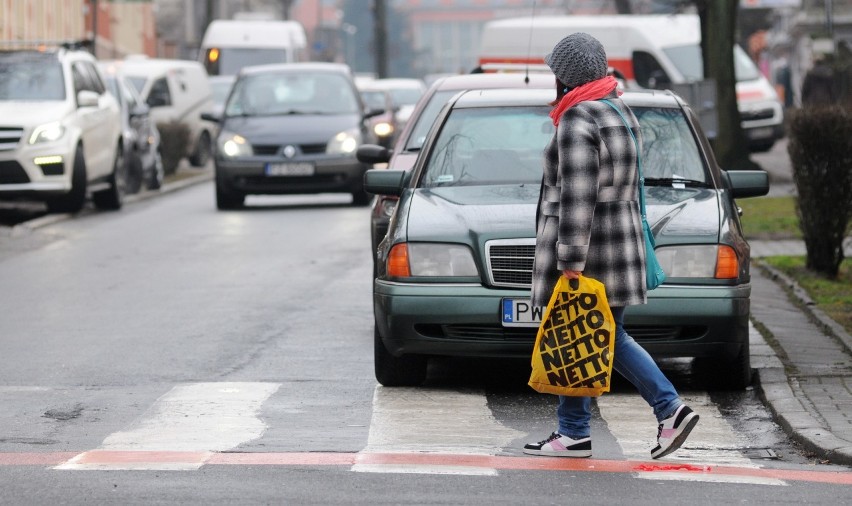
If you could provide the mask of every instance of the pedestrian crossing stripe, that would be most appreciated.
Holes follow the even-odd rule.
[[[267,425],[257,417],[262,405],[280,388],[278,383],[233,382],[178,385],[158,399],[142,416],[125,429],[108,436],[98,448],[80,453],[0,453],[0,466],[45,465],[64,470],[195,470],[208,465],[348,466],[354,472],[457,474],[496,476],[502,471],[521,470],[631,473],[638,478],[783,485],[788,481],[809,481],[852,485],[852,473],[763,469],[734,449],[744,445],[706,394],[685,396],[685,401],[701,414],[701,421],[683,448],[666,459],[653,461],[648,458],[656,424],[648,406],[636,394],[608,394],[596,400],[601,417],[622,450],[623,460],[549,458],[507,455],[527,434],[501,424],[493,415],[481,390],[458,391],[423,388],[385,388],[378,385],[374,391],[372,420],[366,447],[359,453],[249,453],[233,452],[239,445],[262,437]],[[648,431],[636,430],[647,425]]]

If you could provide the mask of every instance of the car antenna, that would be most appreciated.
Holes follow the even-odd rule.
[[[536,0],[533,0],[532,12],[530,26],[530,31],[528,41],[527,57],[526,60],[525,76],[524,80],[525,84],[529,84],[530,80],[529,75],[529,62],[531,55],[531,45],[533,33],[533,28],[535,16],[536,8]]]

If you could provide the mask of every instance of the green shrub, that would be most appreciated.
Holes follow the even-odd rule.
[[[809,107],[793,112],[790,122],[788,150],[791,160],[798,195],[797,212],[807,252],[806,267],[835,279],[840,265],[843,260],[843,240],[852,219],[852,152],[849,148],[852,137],[852,113],[840,106]]]
[[[189,126],[175,121],[168,123],[158,123],[157,126],[161,136],[160,151],[165,175],[171,175],[175,173],[181,159],[186,156],[190,137]]]

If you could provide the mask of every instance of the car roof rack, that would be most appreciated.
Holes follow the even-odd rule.
[[[93,47],[93,41],[89,39],[70,39],[66,40],[38,39],[22,40],[6,40],[0,41],[0,49],[5,50],[22,50],[29,49],[43,51],[51,49],[82,50],[91,51]]]

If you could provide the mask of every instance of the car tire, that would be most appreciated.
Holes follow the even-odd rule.
[[[105,210],[117,210],[121,208],[127,184],[127,164],[124,156],[123,149],[119,146],[116,153],[113,165],[113,170],[108,180],[110,188],[93,193],[93,202],[98,209]]]
[[[195,167],[204,167],[209,161],[212,149],[212,144],[210,134],[205,131],[200,135],[195,151],[189,159],[191,165]]]
[[[374,365],[376,378],[380,384],[387,387],[410,386],[418,386],[424,382],[427,375],[428,359],[424,356],[408,356],[396,357],[389,353],[384,344],[377,328],[374,328]]]
[[[230,210],[243,208],[244,204],[245,195],[231,192],[224,188],[217,182],[216,189],[216,202],[218,210]]]
[[[126,179],[125,194],[136,194],[142,189],[144,177],[144,168],[141,158],[137,152],[124,157],[127,163],[126,172]]]
[[[49,212],[54,213],[75,213],[80,211],[85,204],[87,189],[87,173],[85,161],[81,146],[78,146],[75,153],[72,171],[71,182],[72,186],[69,192],[64,195],[47,200],[46,204]]]
[[[145,185],[148,190],[159,190],[162,185],[165,171],[160,153],[157,150],[154,154],[154,163],[145,176]]]
[[[373,195],[361,190],[352,193],[352,206],[362,207],[370,204],[372,200]]]
[[[750,352],[748,342],[741,346],[740,352],[734,358],[726,357],[700,358],[696,360],[696,365],[702,377],[707,378],[711,389],[726,391],[740,391],[745,389],[751,384],[752,376],[752,370],[750,364]]]

